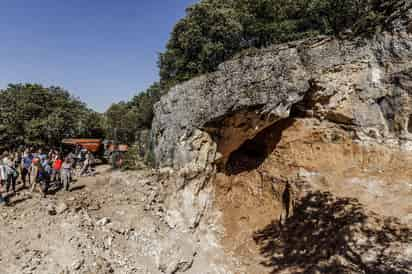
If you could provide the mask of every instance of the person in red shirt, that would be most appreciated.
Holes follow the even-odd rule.
[[[53,182],[57,182],[61,183],[61,170],[63,162],[60,156],[61,155],[57,155],[53,163],[52,169],[53,167],[52,176],[52,180]]]

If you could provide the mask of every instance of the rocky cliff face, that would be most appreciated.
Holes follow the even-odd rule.
[[[295,107],[321,119],[356,127],[360,139],[372,138],[379,141],[397,140],[398,144],[403,143],[403,137],[408,137],[410,106],[408,93],[411,87],[411,65],[412,45],[411,36],[406,23],[397,26],[392,33],[382,33],[370,39],[341,40],[325,37],[294,43],[284,44],[241,56],[231,61],[222,64],[217,72],[197,78],[173,88],[156,107],[153,131],[156,142],[155,151],[158,166],[180,168],[193,162],[199,162],[195,139],[204,132],[211,136],[217,148],[211,148],[211,154],[206,157],[212,162],[227,157],[245,141],[254,137],[259,132],[283,118],[290,117],[292,108]]]
[[[208,237],[214,237],[238,267],[234,272],[257,273],[288,271],[284,273],[339,273],[407,273],[411,272],[412,252],[410,233],[412,219],[410,177],[409,167],[412,161],[412,13],[410,1],[405,1],[391,20],[392,31],[381,33],[369,38],[343,39],[324,37],[274,46],[266,49],[245,53],[221,65],[217,72],[202,76],[175,87],[156,105],[152,134],[157,164],[168,177],[163,202],[164,220],[171,227],[194,232],[198,241],[207,243]],[[284,212],[285,179],[294,182],[295,217],[291,217],[284,231],[274,224]],[[329,242],[321,237],[329,238],[328,234],[340,235]],[[314,226],[306,219],[313,219],[321,222]],[[367,242],[376,248],[369,252]],[[380,237],[388,237],[386,241],[376,241]],[[294,254],[291,250],[300,251],[301,257]]]

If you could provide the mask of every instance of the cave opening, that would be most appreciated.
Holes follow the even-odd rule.
[[[219,171],[228,175],[236,175],[240,173],[257,169],[268,157],[276,148],[281,140],[283,131],[290,127],[299,119],[303,118],[314,117],[312,110],[315,102],[313,98],[320,88],[313,79],[311,80],[309,89],[300,101],[290,106],[289,113],[289,117],[278,120],[278,117],[271,117],[271,115],[263,115],[257,111],[263,107],[260,105],[240,111],[222,119],[218,119],[205,125],[204,129],[211,135],[217,144],[217,151],[221,156],[215,163]],[[316,99],[324,103],[328,102],[330,98],[326,96]]]
[[[410,115],[408,121],[408,123],[407,128],[409,133],[412,133],[412,115]]]
[[[293,125],[295,118],[287,118],[279,121],[259,132],[253,139],[247,140],[237,149],[231,153],[224,167],[221,171],[228,175],[236,175],[245,172],[254,170],[258,168],[276,148],[281,140],[283,131]]]

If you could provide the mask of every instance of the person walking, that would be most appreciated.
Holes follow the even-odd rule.
[[[69,191],[71,178],[72,167],[72,163],[69,157],[66,157],[63,163],[62,162],[61,175],[61,180],[65,191]]]
[[[43,149],[39,149],[37,154],[37,158],[38,156],[41,162],[42,162],[47,158],[47,154],[45,153],[44,153]]]
[[[77,169],[77,162],[78,160],[76,154],[74,152],[70,152],[66,157],[65,161],[66,160],[71,163],[70,174],[70,181],[74,180],[76,174],[74,174],[76,169]]]
[[[39,158],[34,158],[32,165],[31,173],[32,185],[31,191],[34,192],[35,187],[38,186],[39,188],[40,193],[45,197],[46,197],[48,190],[49,182],[50,178],[48,172],[47,172],[45,167],[41,164],[41,162]]]
[[[60,156],[60,155],[57,154],[54,159],[53,164],[52,182],[58,182],[60,186],[61,184],[61,170],[63,162]]]
[[[2,156],[0,158],[0,183],[1,185],[5,185],[7,178],[7,170],[6,166],[8,166],[4,163],[3,159],[5,158]]]
[[[48,156],[46,156],[41,165],[40,176],[39,180],[42,188],[42,191],[45,197],[47,195],[50,184],[51,179],[53,172],[53,170],[49,160]]]
[[[30,168],[30,178],[29,180],[31,184],[31,192],[34,192],[35,187],[37,183],[37,179],[39,170],[39,166],[41,166],[40,162],[40,158],[38,158],[37,156],[33,158]]]
[[[23,155],[21,151],[17,151],[14,155],[14,168],[17,168],[15,169],[20,170],[20,166],[22,159],[22,157]]]
[[[16,183],[19,176],[19,172],[13,167],[8,167],[8,177],[6,185],[6,191],[8,194],[10,190],[10,186],[14,194],[16,193]]]
[[[87,152],[85,156],[85,160],[84,160],[82,168],[80,174],[80,176],[87,176],[89,173],[92,163],[92,156],[90,152]]]
[[[6,167],[7,178],[6,181],[6,193],[9,193],[10,188],[10,186],[14,194],[16,193],[16,184],[19,174],[16,168],[15,167],[15,159],[11,157],[7,165],[5,165]]]
[[[26,180],[28,180],[28,185],[31,185],[30,175],[30,171],[33,159],[33,157],[29,150],[26,150],[23,155],[21,163],[21,177],[24,189],[26,186]]]
[[[3,196],[4,187],[7,181],[7,168],[3,161],[4,156],[1,156],[0,159],[0,204],[2,204],[6,203],[6,199]]]
[[[5,151],[3,154],[3,158],[2,160],[4,165],[8,166],[12,166],[13,165],[13,161],[12,161],[8,152],[9,151]]]

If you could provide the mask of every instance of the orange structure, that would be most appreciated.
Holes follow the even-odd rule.
[[[127,152],[129,147],[125,144],[121,144],[116,146],[112,144],[111,143],[108,147],[108,151],[110,152],[114,152],[112,151],[116,150],[120,152]]]
[[[102,149],[103,145],[103,141],[100,139],[84,139],[78,138],[80,139],[65,139],[61,142],[64,144],[71,145],[78,145],[82,147],[93,153],[97,153],[98,152]]]

